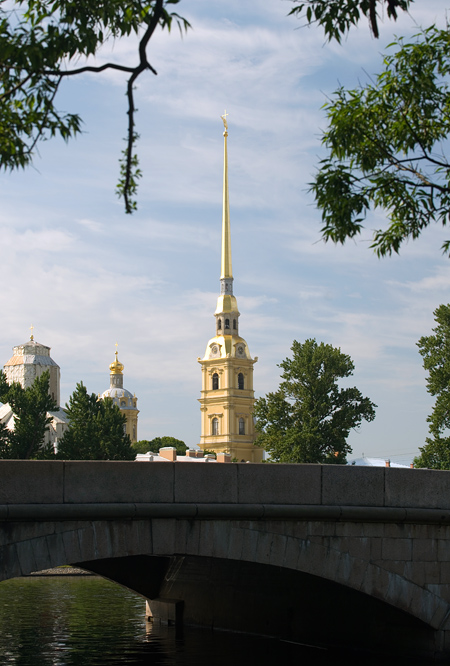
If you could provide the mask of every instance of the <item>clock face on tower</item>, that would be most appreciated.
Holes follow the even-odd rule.
[[[239,344],[236,349],[236,355],[240,357],[244,357],[245,355],[245,348],[243,345]]]
[[[212,344],[210,348],[210,357],[217,357],[219,354],[219,346],[215,344]]]

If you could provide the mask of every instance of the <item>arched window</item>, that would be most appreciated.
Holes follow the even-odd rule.
[[[245,433],[245,422],[244,418],[241,417],[239,420],[239,435],[244,435]]]
[[[218,330],[221,330],[222,324],[221,325],[221,320],[219,317],[218,322]]]
[[[233,319],[233,329],[236,330],[237,326],[236,319]]]
[[[239,373],[238,376],[238,389],[243,390],[244,388],[244,377],[243,373]]]
[[[229,319],[225,319],[225,329],[230,329],[230,321]]]
[[[212,377],[212,389],[214,390],[218,390],[219,388],[219,375],[216,373],[214,373]]]
[[[213,418],[212,421],[212,435],[217,435],[219,434],[218,429],[219,422],[217,418]]]

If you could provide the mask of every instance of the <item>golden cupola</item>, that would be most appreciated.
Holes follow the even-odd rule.
[[[115,360],[111,363],[109,367],[110,371],[110,374],[116,376],[118,375],[123,376],[124,365],[118,360],[118,352],[116,349],[115,356]]]

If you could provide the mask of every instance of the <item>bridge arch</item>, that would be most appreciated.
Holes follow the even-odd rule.
[[[379,538],[358,534],[354,523],[339,525],[340,536],[336,534],[336,524],[322,521],[206,520],[153,518],[144,520],[101,520],[28,523],[29,522],[6,523],[2,534],[0,577],[6,579],[65,564],[77,564],[122,584],[150,599],[161,598],[177,589],[177,575],[182,576],[183,560],[205,562],[224,561],[260,565],[325,580],[377,600],[410,615],[436,630],[442,628],[448,618],[450,607],[444,598],[398,573],[398,562],[378,561],[372,557]],[[372,525],[372,532],[377,534],[383,526]],[[169,570],[170,585],[166,581]]]

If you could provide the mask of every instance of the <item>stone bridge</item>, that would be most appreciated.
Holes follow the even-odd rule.
[[[75,564],[120,583],[149,599],[148,614],[164,621],[242,631],[311,644],[447,659],[450,655],[450,473],[444,471],[309,465],[101,462],[0,461],[0,581],[63,564]]]

